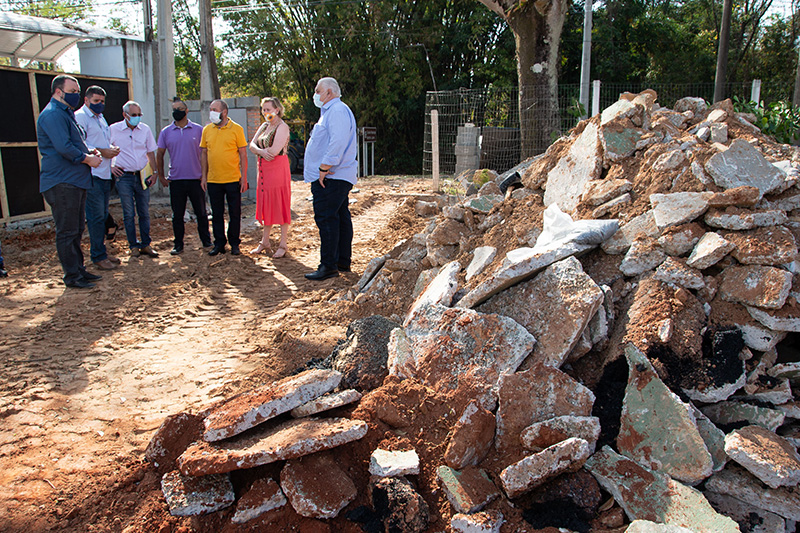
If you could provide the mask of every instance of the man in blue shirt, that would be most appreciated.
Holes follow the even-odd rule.
[[[102,163],[96,168],[92,169],[92,187],[87,191],[86,210],[86,218],[90,239],[90,255],[94,265],[103,270],[113,270],[121,262],[118,258],[108,254],[105,243],[106,224],[111,188],[111,159],[119,154],[119,149],[111,145],[108,125],[103,115],[106,96],[105,90],[98,86],[91,86],[85,91],[84,104],[75,114],[76,121],[84,129],[86,144],[90,150],[96,149],[102,157]]]
[[[85,210],[87,191],[92,187],[91,168],[96,168],[103,162],[99,153],[90,151],[84,141],[83,134],[74,117],[74,111],[80,104],[80,87],[74,76],[60,75],[54,78],[51,84],[51,100],[37,118],[37,134],[38,146],[41,156],[40,191],[51,208],[56,228],[56,249],[64,272],[63,281],[68,287],[91,288],[95,286],[92,282],[102,277],[86,271],[80,243],[85,225]]]
[[[357,182],[358,164],[356,160],[357,146],[356,121],[350,108],[340,100],[341,91],[337,81],[329,76],[318,80],[315,90],[314,104],[321,109],[320,119],[314,127],[304,155],[304,181],[311,184],[315,219],[320,235],[320,263],[316,271],[305,275],[306,279],[318,281],[337,276],[340,271],[350,272],[351,268],[353,230],[349,204],[349,192]]]

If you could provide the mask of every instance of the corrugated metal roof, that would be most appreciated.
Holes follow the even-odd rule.
[[[109,30],[97,28],[83,24],[60,22],[56,20],[9,13],[0,13],[0,56],[47,62],[53,62],[75,43],[85,40],[95,40],[107,38],[120,38],[138,40],[142,40],[141,37],[126,35]]]

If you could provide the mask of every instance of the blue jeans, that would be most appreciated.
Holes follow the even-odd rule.
[[[126,235],[130,248],[141,248],[147,246],[151,243],[150,230],[149,201],[150,194],[148,190],[143,189],[141,181],[138,174],[126,173],[118,178],[116,186],[119,194],[123,213],[123,218]],[[137,214],[139,218],[139,226],[141,241],[137,240],[135,218]]]
[[[108,213],[108,209],[111,187],[111,180],[102,179],[92,175],[92,188],[87,191],[86,206],[86,222],[90,240],[90,252],[91,260],[96,263],[105,260],[108,256],[105,244],[105,239],[106,227],[105,223]]]
[[[351,262],[353,231],[351,216],[349,209],[349,192],[353,185],[343,180],[330,178],[325,180],[325,187],[320,186],[318,180],[311,183],[315,221],[319,230],[320,238],[320,264],[329,269],[338,269],[338,266],[349,267]]]
[[[82,278],[85,271],[83,254],[81,248],[81,240],[85,226],[86,190],[66,183],[60,183],[43,192],[44,198],[51,207],[52,215],[55,223],[56,247],[58,256],[64,272],[63,281],[67,284],[73,283]]]
[[[226,183],[207,183],[207,189],[212,211],[212,226],[215,246],[221,248],[225,246],[226,242],[233,246],[240,246],[241,210],[241,191],[239,181]],[[226,239],[224,213],[226,199],[230,218]]]

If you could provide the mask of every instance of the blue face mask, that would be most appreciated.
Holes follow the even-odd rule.
[[[139,124],[141,120],[141,119],[140,115],[135,117],[129,117],[127,120],[129,124],[133,127],[135,127]]]
[[[315,106],[319,108],[322,108],[324,104],[323,103],[320,94],[316,93],[313,96],[313,101]]]
[[[81,99],[80,93],[64,93],[64,100],[67,105],[74,109],[76,109],[80,105]]]
[[[93,113],[98,114],[98,115],[103,113],[105,106],[105,104],[101,102],[97,103],[92,103],[88,104],[88,106]]]

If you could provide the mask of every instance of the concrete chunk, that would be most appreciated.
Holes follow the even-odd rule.
[[[783,486],[795,486],[800,484],[800,458],[795,447],[784,439],[773,432],[759,426],[747,426],[729,433],[725,438],[725,451],[732,459],[744,467],[763,482],[774,489]]]
[[[294,418],[299,418],[316,414],[333,409],[359,401],[363,397],[361,393],[353,389],[348,389],[340,392],[326,394],[298,407],[293,409],[290,413]]]
[[[733,520],[715,512],[701,493],[692,488],[671,479],[668,475],[658,472],[654,472],[618,454],[607,446],[587,460],[586,467],[621,506],[631,520],[645,520],[675,526],[685,527],[696,533],[739,533],[739,527]]]
[[[242,524],[256,518],[269,511],[285,506],[287,501],[277,482],[270,478],[263,478],[255,481],[247,492],[243,494],[237,503],[235,513],[230,522],[237,524]]]
[[[784,270],[769,266],[730,266],[723,271],[719,291],[720,297],[724,300],[767,309],[780,309],[786,301],[792,286],[792,274]]]
[[[687,266],[701,270],[708,268],[721,260],[730,252],[735,248],[735,245],[718,234],[713,232],[707,232],[702,236],[689,257],[687,261]]]
[[[713,422],[717,425],[725,425],[746,422],[764,427],[774,432],[784,422],[785,416],[779,411],[771,408],[761,407],[742,402],[730,401],[724,401],[709,405],[701,408],[701,411]]]
[[[655,221],[652,209],[641,215],[635,217],[620,227],[618,231],[609,239],[602,244],[601,248],[608,254],[614,255],[623,253],[630,247],[632,242],[639,236],[644,236],[656,238],[660,235],[660,231]]]
[[[725,469],[713,475],[706,482],[706,490],[734,497],[751,505],[774,513],[787,519],[796,521],[800,520],[800,490],[784,487],[776,489],[768,488],[743,468],[729,464]]]
[[[204,475],[254,467],[280,460],[292,459],[345,444],[361,438],[367,433],[367,425],[364,421],[340,418],[316,419],[312,418],[303,418],[286,422],[275,427],[269,427],[228,440],[214,443],[198,442],[191,445],[177,460],[181,472],[187,475]]]
[[[413,304],[408,313],[405,323],[406,326],[417,311],[424,306],[434,304],[440,304],[446,306],[450,306],[454,295],[458,288],[457,276],[461,269],[461,264],[457,261],[453,261],[443,266],[440,270],[437,275],[420,296]]]
[[[470,465],[476,465],[484,459],[490,450],[494,440],[496,425],[495,415],[481,406],[477,400],[471,400],[453,428],[452,435],[445,451],[444,459],[448,466],[458,470]]]
[[[419,458],[415,450],[399,451],[393,451],[380,449],[376,449],[371,455],[369,469],[370,474],[374,476],[385,477],[396,477],[408,475],[415,475],[419,474],[420,463]]]
[[[494,260],[497,252],[496,248],[489,246],[482,246],[477,248],[473,252],[473,258],[466,270],[465,281],[469,281],[473,277],[483,272],[486,267]]]
[[[547,174],[547,185],[544,197],[544,205],[549,206],[554,203],[565,213],[571,213],[577,205],[586,184],[590,181],[599,178],[602,166],[602,159],[600,155],[598,126],[591,120],[579,136],[572,144],[567,154],[561,158],[553,169]]]
[[[646,520],[635,520],[626,528],[625,533],[695,533],[691,530],[683,527],[658,523]]]
[[[540,452],[530,455],[504,469],[499,476],[502,486],[508,497],[513,499],[538,486],[550,479],[562,473],[576,470],[580,468],[592,453],[589,443],[582,439],[572,437],[568,439],[553,445]]]
[[[707,490],[704,495],[711,505],[719,512],[734,519],[739,524],[743,531],[748,531],[752,533],[786,533],[786,520],[778,515],[754,506],[732,497]]]
[[[666,253],[672,256],[682,256],[690,252],[698,242],[706,231],[698,224],[693,222],[687,224],[671,227],[664,230],[658,238],[658,243]]]
[[[650,200],[656,225],[661,229],[690,222],[705,213],[709,205],[709,199],[713,193],[705,192],[681,192],[666,194],[651,194]]]
[[[235,498],[233,487],[227,474],[204,476],[185,476],[177,471],[172,471],[163,475],[161,482],[162,491],[169,507],[170,514],[174,516],[193,516],[211,513],[229,506],[234,502]]]
[[[717,186],[727,189],[742,186],[752,186],[758,188],[761,196],[778,189],[782,186],[786,177],[785,173],[770,163],[758,150],[745,140],[737,139],[732,142],[727,150],[714,155],[705,163],[705,169],[712,177]]]
[[[446,466],[441,466],[436,469],[438,477],[445,494],[456,512],[468,514],[480,511],[493,500],[501,495],[484,470],[471,466],[461,471],[458,471]]]
[[[329,519],[334,517],[357,496],[357,489],[352,481],[334,458],[326,454],[315,454],[286,462],[280,474],[280,484],[291,505],[299,515],[310,518]]]
[[[525,448],[537,452],[572,437],[580,438],[588,442],[590,453],[594,453],[595,445],[599,438],[601,429],[599,418],[588,416],[575,416],[565,415],[535,423],[523,430],[521,436],[522,443]]]
[[[500,533],[500,529],[504,521],[502,513],[497,510],[491,510],[470,514],[456,513],[451,519],[450,526],[455,533]]]
[[[731,232],[723,234],[723,237],[733,243],[736,247],[732,254],[736,260],[745,265],[771,265],[775,266],[790,263],[795,260],[798,250],[793,233],[783,226],[776,226],[756,229],[744,232]]]
[[[749,230],[758,227],[765,227],[774,226],[785,223],[788,219],[786,215],[783,211],[774,210],[766,211],[754,211],[730,207],[723,211],[715,209],[707,212],[704,221],[710,226],[723,229],[740,231],[745,230]]]
[[[725,451],[724,446],[725,433],[721,430],[697,408],[693,406],[693,414],[694,414],[698,430],[713,460],[713,471],[716,472],[721,470],[727,463],[729,459]]]
[[[616,198],[632,190],[633,184],[629,180],[621,179],[606,179],[602,180],[594,180],[587,182],[582,195],[582,201],[594,206],[598,206]]]
[[[235,396],[211,411],[204,420],[205,431],[203,437],[208,443],[232,437],[256,426],[267,420],[301,405],[336,388],[341,380],[342,374],[333,370],[311,369],[301,373]]]
[[[668,257],[664,262],[660,264],[656,270],[654,278],[667,283],[671,283],[685,288],[699,290],[706,286],[701,271],[687,266],[685,261],[674,257]]]
[[[151,439],[145,451],[145,458],[151,462],[161,472],[169,471],[174,469],[176,460],[192,442],[199,439],[202,433],[203,426],[202,417],[188,413],[179,413],[167,417],[158,428]]]
[[[619,267],[621,272],[627,276],[635,276],[654,269],[660,265],[667,257],[666,253],[662,250],[655,239],[647,237],[642,237],[634,240],[632,243]]]
[[[720,208],[724,208],[729,206],[746,207],[752,207],[757,203],[761,196],[759,191],[756,187],[748,186],[741,186],[714,193],[709,202],[711,207]]]
[[[747,306],[748,313],[755,319],[770,330],[774,334],[780,332],[800,332],[800,306],[794,296],[790,296],[786,301],[785,305],[780,309],[773,311],[769,311],[755,307]],[[778,342],[784,337],[777,337]]]

